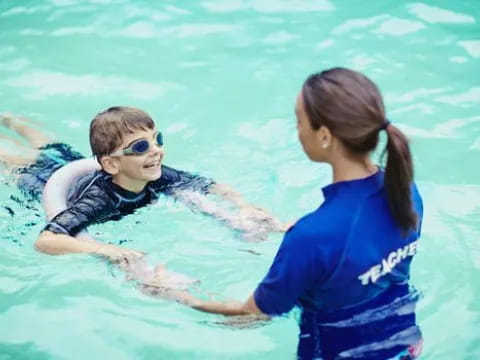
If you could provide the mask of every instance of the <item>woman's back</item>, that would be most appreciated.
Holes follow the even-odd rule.
[[[281,245],[270,272],[257,289],[260,305],[271,313],[284,313],[293,306],[290,299],[299,299],[299,305],[311,311],[329,312],[358,305],[372,299],[392,286],[406,283],[409,277],[409,267],[412,257],[415,253],[422,215],[422,201],[414,185],[412,195],[419,220],[418,230],[410,232],[408,236],[403,236],[391,215],[383,186],[383,172],[379,171],[373,175],[363,179],[335,183],[324,188],[325,201],[316,211],[303,217],[290,229]],[[268,304],[263,304],[263,292],[268,293],[274,289],[278,294],[272,302],[272,295]]]
[[[411,231],[406,237],[402,234],[391,215],[383,184],[383,172],[379,172],[365,179],[335,183],[324,189],[325,201],[320,208],[300,221],[294,235],[303,238],[306,231],[311,234],[312,251],[318,251],[318,256],[322,256],[323,276],[312,281],[313,309],[328,311],[359,304],[371,299],[387,289],[390,285],[405,283],[409,276],[409,267],[412,257],[415,253],[422,215],[422,201],[414,185],[412,191],[413,202],[419,219],[418,231]]]
[[[324,188],[325,201],[317,211],[302,218],[289,235],[289,240],[303,245],[303,253],[315,254],[307,257],[312,264],[300,266],[311,270],[310,283],[300,296],[299,304],[302,308],[301,331],[301,340],[303,351],[314,351],[315,347],[327,359],[341,352],[347,358],[370,351],[368,347],[377,348],[377,354],[370,352],[367,358],[384,358],[399,352],[402,347],[396,343],[413,344],[421,338],[415,323],[414,306],[417,299],[416,293],[410,291],[407,285],[411,260],[416,251],[422,215],[422,202],[415,185],[412,190],[413,201],[419,220],[418,230],[404,236],[396,225],[389,209],[384,187],[384,174],[380,171],[365,179],[335,183]],[[292,273],[293,269],[285,269],[286,273]]]

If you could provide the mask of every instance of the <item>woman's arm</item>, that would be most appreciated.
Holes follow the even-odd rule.
[[[238,315],[263,314],[256,304],[252,294],[244,303],[238,302],[228,302],[206,301],[198,299],[195,300],[191,299],[192,302],[190,306],[194,309],[209,313],[220,314],[228,316]]]
[[[215,314],[220,314],[228,316],[245,315],[260,315],[268,319],[268,315],[263,314],[256,304],[254,299],[253,294],[243,303],[234,301],[223,302],[219,301],[202,300],[192,294],[186,290],[180,290],[161,286],[162,279],[157,277],[156,284],[158,288],[163,288],[163,296],[200,311]]]

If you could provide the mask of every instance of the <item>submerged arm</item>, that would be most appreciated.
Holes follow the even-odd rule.
[[[265,228],[266,231],[279,232],[283,232],[286,230],[286,226],[278,219],[271,214],[266,210],[250,203],[239,193],[230,186],[225,184],[213,184],[210,189],[210,193],[217,195],[233,204],[238,210],[238,215],[241,221],[246,224],[254,222],[260,227]]]
[[[254,299],[253,294],[244,302],[230,301],[219,301],[203,300],[193,295],[186,290],[182,290],[170,288],[164,288],[164,294],[170,299],[200,311],[213,314],[219,314],[227,316],[248,315],[255,315],[255,320],[264,320],[269,319],[269,316],[263,313],[256,304]],[[162,283],[162,279],[157,279],[157,283]]]
[[[214,217],[223,222],[232,228],[241,232],[245,240],[250,241],[259,241],[266,240],[269,232],[282,232],[286,230],[286,226],[262,209],[247,203],[242,196],[224,185],[214,184],[209,189],[210,194],[218,195],[229,200],[236,205],[233,209],[220,202],[213,197],[206,196],[206,194],[196,191],[179,189],[174,192],[175,197],[183,202],[193,209]]]
[[[239,208],[245,207],[250,205],[244,198],[241,194],[236,191],[230,186],[225,184],[221,184],[215,183],[210,187],[209,191],[213,194],[217,195],[230,202]]]

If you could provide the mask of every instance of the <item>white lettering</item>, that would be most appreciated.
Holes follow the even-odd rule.
[[[372,282],[375,283],[382,274],[381,271],[382,266],[380,265],[376,265],[371,268],[372,276],[371,274]]]
[[[388,259],[383,259],[382,262],[382,268],[383,268],[382,272],[382,276],[390,272],[391,272],[392,268],[389,264],[387,260]]]
[[[392,268],[396,265],[398,260],[397,258],[397,254],[394,250],[394,252],[391,252],[388,257],[388,263],[390,266],[390,268]]]
[[[416,254],[418,241],[416,241],[409,244],[409,250],[408,255],[410,256],[414,256]]]
[[[399,262],[402,261],[407,258],[408,254],[409,245],[407,245],[402,248],[399,248],[397,251],[397,257],[399,258]]]
[[[369,279],[371,275],[371,269],[368,270],[368,271],[358,277],[363,285],[367,285],[369,283]]]
[[[381,263],[373,266],[364,273],[359,276],[358,277],[362,285],[368,285],[371,281],[371,283],[375,283],[379,278],[391,272],[395,266],[408,257],[412,257],[416,254],[418,245],[418,240],[411,243],[388,254],[386,258],[382,259]]]

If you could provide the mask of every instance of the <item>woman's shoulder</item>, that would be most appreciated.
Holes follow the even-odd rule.
[[[412,198],[415,203],[421,203],[423,202],[422,197],[418,188],[417,184],[414,181],[411,186],[411,188]]]
[[[288,233],[291,233],[291,237],[303,239],[305,241],[322,239],[322,243],[328,242],[330,240],[335,241],[342,237],[346,236],[352,220],[350,215],[346,212],[333,212],[327,207],[322,205],[314,211],[302,217],[289,229]]]

